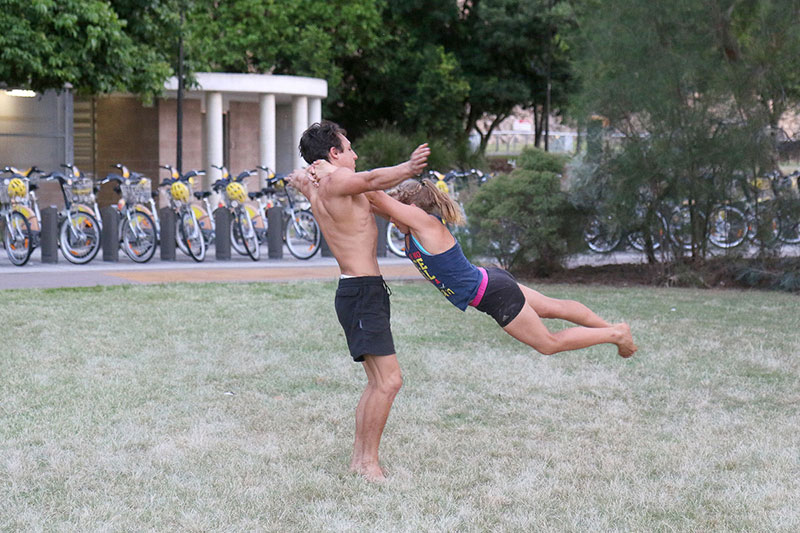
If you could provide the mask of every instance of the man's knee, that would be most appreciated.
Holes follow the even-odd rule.
[[[403,380],[401,372],[399,370],[390,374],[383,379],[379,385],[381,391],[385,394],[392,395],[396,395],[399,391],[403,384]]]

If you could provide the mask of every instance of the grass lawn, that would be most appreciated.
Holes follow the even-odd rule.
[[[471,309],[462,315],[426,283],[391,283],[395,340],[405,380],[384,433],[381,456],[390,481],[374,486],[348,473],[355,407],[365,382],[362,367],[350,361],[333,308],[334,283],[191,285],[0,291],[0,322],[4,336],[0,349],[0,531],[799,531],[800,527],[800,320],[796,295],[758,292],[544,286],[547,295],[581,300],[610,321],[629,320],[641,351],[629,361],[617,357],[615,347],[605,346],[545,358],[504,334],[490,318]]]

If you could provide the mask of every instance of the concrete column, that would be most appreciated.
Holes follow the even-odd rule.
[[[322,102],[320,98],[309,98],[309,115],[308,117],[309,125],[321,122],[322,118]]]
[[[292,99],[292,126],[293,136],[292,141],[293,167],[296,168],[307,166],[305,162],[300,155],[298,146],[302,134],[308,126],[308,97],[304,96],[294,96]]]
[[[260,108],[259,139],[259,157],[260,165],[267,167],[277,173],[276,138],[276,119],[275,94],[261,94],[259,97]],[[266,186],[266,172],[259,170],[259,176],[260,188]]]
[[[221,178],[221,171],[212,167],[212,165],[223,166],[223,102],[222,93],[218,92],[209,92],[205,94],[206,104],[206,158],[205,163],[206,175],[203,180],[204,190],[208,190],[211,184]]]

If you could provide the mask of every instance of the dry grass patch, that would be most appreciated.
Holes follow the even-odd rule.
[[[610,345],[543,358],[501,332],[492,320],[470,309],[465,315],[447,305],[428,285],[393,283],[393,324],[405,382],[387,426],[382,452],[390,482],[376,487],[348,474],[354,408],[364,384],[363,370],[349,361],[333,305],[333,283],[290,284],[173,285],[0,292],[0,320],[6,333],[0,359],[0,489],[3,495],[0,530],[176,531],[796,531],[800,526],[800,421],[797,408],[800,397],[800,327],[796,297],[775,293],[547,286],[548,295],[580,299],[609,320],[629,320],[641,350],[632,360],[619,359]]]

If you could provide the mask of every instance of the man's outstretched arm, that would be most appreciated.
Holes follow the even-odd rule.
[[[421,173],[427,165],[427,160],[430,154],[430,149],[426,143],[416,148],[408,161],[391,167],[384,167],[362,172],[354,172],[348,169],[335,167],[326,161],[315,162],[312,168],[317,180],[321,180],[328,175],[336,173],[334,180],[327,186],[329,191],[343,195],[354,195],[370,191],[383,190],[394,187],[400,183]]]

